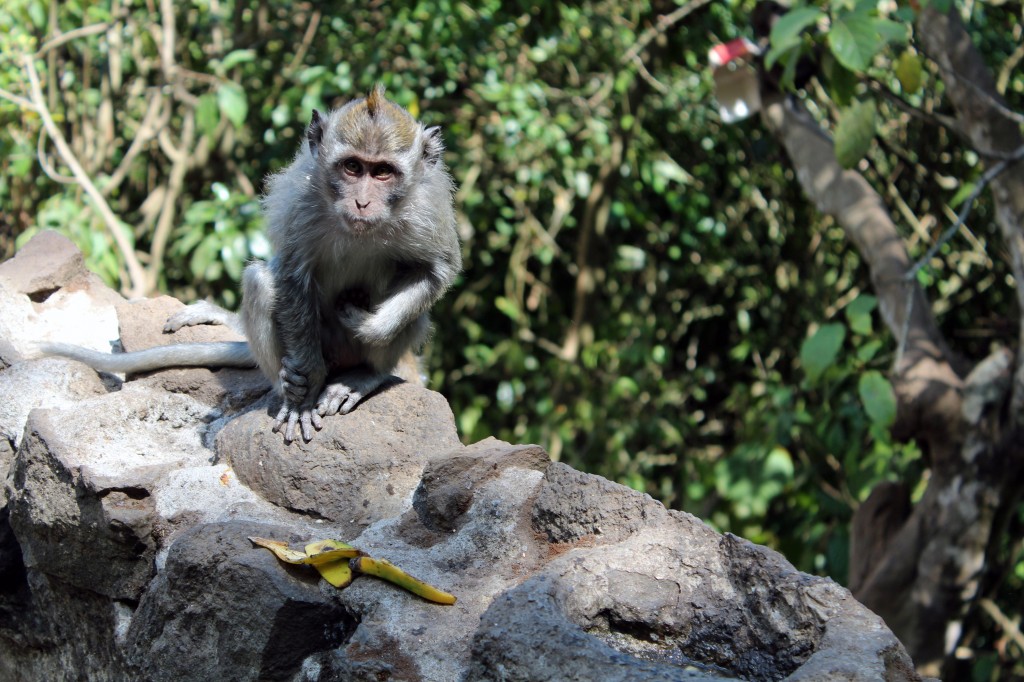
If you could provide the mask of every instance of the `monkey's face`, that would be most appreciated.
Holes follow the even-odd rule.
[[[390,219],[393,206],[401,194],[403,183],[403,172],[391,161],[385,158],[372,158],[353,154],[343,156],[334,162],[332,186],[335,192],[335,206],[355,229],[367,228]]]
[[[400,222],[409,209],[409,197],[417,195],[426,175],[448,177],[441,161],[444,149],[438,127],[424,128],[405,109],[385,98],[383,88],[378,86],[364,99],[356,100],[326,115],[314,110],[307,134],[308,148],[316,169],[314,181],[330,202],[335,212],[352,231],[359,232]]]

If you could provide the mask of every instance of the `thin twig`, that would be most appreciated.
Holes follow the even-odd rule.
[[[159,90],[154,90],[149,99],[146,111],[133,137],[132,142],[118,166],[110,176],[102,191],[105,196],[109,196],[123,181],[136,157],[163,128],[169,119],[170,111],[162,107],[164,96]]]
[[[51,164],[45,148],[47,135],[44,127],[39,133],[37,145],[37,154],[40,165],[47,176],[54,181],[60,184],[76,184],[77,182],[73,176],[67,176],[60,173]]]
[[[145,274],[132,247],[124,233],[121,223],[78,161],[52,117],[45,103],[38,74],[32,57],[24,56],[23,62],[28,75],[32,102],[57,150],[79,184],[91,199],[123,256],[129,274],[130,286],[128,293],[130,297],[139,297],[145,293]]]
[[[285,74],[292,75],[302,63],[307,53],[312,42],[322,17],[321,10],[316,10],[312,13],[300,45],[291,61],[285,70]]]
[[[982,608],[1017,645],[1024,652],[1024,636],[1018,626],[1005,615],[991,599],[983,598],[978,603]]]
[[[174,4],[173,0],[160,0],[161,43],[160,50],[161,63],[164,76],[167,83],[174,83],[177,65],[174,56],[174,47],[176,38]]]
[[[620,60],[623,64],[633,61],[647,45],[673,25],[703,6],[709,4],[712,0],[693,0],[668,14],[660,17],[655,25],[645,30],[633,45]]]
[[[986,171],[970,194],[965,200],[956,220],[914,265],[908,269],[904,276],[908,291],[904,318],[901,330],[895,366],[899,367],[905,348],[909,331],[910,321],[913,304],[913,287],[908,285],[916,278],[918,273],[956,233],[964,224],[972,209],[974,202],[989,183],[1015,163],[1024,158],[1024,146],[1021,146],[1006,158],[1001,160]]]
[[[43,44],[34,55],[35,58],[40,58],[50,51],[66,43],[76,39],[100,33],[106,32],[111,26],[107,21],[78,28],[61,34]]]
[[[939,60],[935,59],[919,47],[915,48],[935,64],[944,74],[960,82],[976,94],[984,99],[1002,115],[1019,124],[1024,125],[1024,115],[1010,109],[996,98],[973,81],[962,77],[953,70],[944,66]]]
[[[895,105],[904,112],[915,118],[934,125],[939,125],[960,133],[956,120],[952,117],[932,112],[925,112],[906,101],[894,93],[886,86],[873,78],[868,78],[867,83],[876,94],[880,94],[887,100]]]
[[[662,94],[666,94],[670,91],[669,88],[656,79],[648,70],[640,57],[636,56],[633,60],[633,62],[637,67],[639,75],[650,85],[656,90]]]
[[[1024,56],[1024,42],[1015,49],[1015,50],[1006,61],[1003,66],[997,79],[996,89],[1001,95],[1005,94],[1009,79],[1013,72]]]
[[[0,98],[5,99],[13,103],[22,109],[37,112],[37,108],[34,103],[27,99],[21,97],[1,88],[0,89]]]

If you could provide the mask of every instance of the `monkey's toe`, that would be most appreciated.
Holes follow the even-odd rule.
[[[348,385],[343,383],[336,383],[326,386],[317,404],[317,412],[323,416],[329,416],[337,414],[348,414],[365,397],[363,393],[352,388]]]
[[[311,441],[316,431],[322,429],[323,424],[320,415],[314,410],[310,408],[296,408],[286,401],[277,414],[272,430],[276,433],[283,431],[283,439],[286,444],[290,444],[300,435],[305,442]]]

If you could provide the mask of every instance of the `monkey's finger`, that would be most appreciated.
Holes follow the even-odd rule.
[[[319,414],[315,410],[311,410],[310,415],[312,423],[315,429],[320,430],[323,428],[323,423],[321,418]]]
[[[341,404],[348,395],[347,391],[342,391],[335,388],[330,391],[325,400],[327,402],[321,400],[320,413],[325,416],[337,414]]]
[[[285,443],[290,443],[294,441],[296,436],[296,428],[300,414],[296,410],[291,410],[289,414],[287,426],[284,438]]]
[[[281,408],[275,418],[275,422],[272,428],[273,433],[279,432],[286,419],[288,415],[289,410],[287,404],[281,406]]]
[[[314,430],[311,417],[313,413],[308,410],[303,410],[300,420],[302,435],[305,442],[308,442],[312,440],[314,434]]]
[[[347,414],[353,410],[363,397],[359,392],[351,392],[343,404],[339,408],[339,414]]]
[[[298,370],[297,364],[288,358],[282,358],[281,363],[283,367],[279,371],[279,375],[283,380],[287,380],[300,385],[306,385],[307,381],[305,374]]]

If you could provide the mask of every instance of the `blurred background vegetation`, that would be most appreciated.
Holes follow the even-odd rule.
[[[378,82],[426,123],[443,125],[458,196],[466,272],[434,313],[436,332],[424,355],[430,385],[448,397],[466,443],[489,436],[544,445],[554,458],[631,486],[724,529],[779,549],[800,569],[846,581],[851,514],[879,481],[905,481],[919,496],[928,474],[918,445],[893,440],[888,376],[896,343],[881,323],[864,266],[838,226],[808,203],[782,150],[757,117],[726,126],[717,112],[706,54],[715,43],[752,36],[752,2],[601,1],[573,3],[417,1],[312,3],[292,0],[6,0],[0,8],[0,89],[13,96],[0,100],[0,257],[41,229],[58,229],[80,245],[93,269],[128,296],[168,292],[186,301],[206,297],[237,308],[239,273],[248,259],[268,256],[258,204],[265,176],[290,162],[313,109],[337,106]],[[877,134],[858,167],[888,203],[915,259],[937,240],[982,171],[977,155],[947,130],[877,97]],[[969,222],[920,274],[945,336],[968,358],[981,359],[994,343],[1015,344],[1019,312],[989,197],[976,200]],[[1018,505],[998,546],[1002,571],[985,594],[1009,624],[979,614],[966,630],[960,646],[972,680],[1009,679],[1024,675],[1019,625],[1024,599],[1023,514]],[[912,93],[897,69],[907,52],[906,40],[876,40],[860,72],[821,57],[832,78],[808,81],[801,95],[827,128],[850,93],[901,92],[922,112],[944,113],[943,82],[930,62],[910,52],[919,86]],[[1022,110],[1020,1],[956,3],[1012,109]],[[34,87],[22,56],[35,54],[39,96],[81,168],[71,168],[39,113],[26,107]],[[811,34],[798,39],[801,54],[816,55],[824,40]]]

